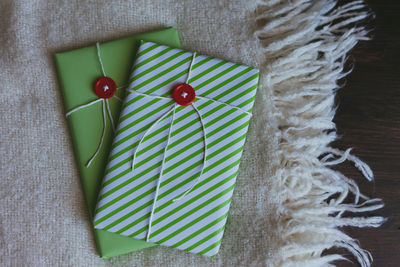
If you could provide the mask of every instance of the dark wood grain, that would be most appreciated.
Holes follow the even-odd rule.
[[[337,168],[348,176],[355,179],[364,193],[371,197],[383,198],[385,205],[383,209],[373,213],[370,215],[381,215],[389,219],[382,227],[375,229],[366,229],[344,228],[345,232],[358,239],[362,247],[368,250],[373,254],[374,260],[373,266],[400,266],[400,125],[400,0],[371,0],[367,2],[377,16],[371,26],[375,28],[372,33],[374,40],[360,44],[350,52],[355,69],[346,79],[346,85],[338,91],[337,102],[339,108],[335,120],[339,134],[343,137],[332,145],[343,149],[354,146],[354,154],[360,157],[371,166],[375,175],[375,182],[371,183],[365,181],[353,167],[345,164]],[[337,266],[358,266],[347,262],[337,262]]]

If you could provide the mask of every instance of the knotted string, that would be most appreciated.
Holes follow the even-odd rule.
[[[90,106],[98,102],[102,102],[102,106],[103,126],[102,134],[100,140],[100,141],[95,152],[91,157],[85,166],[89,167],[93,161],[97,156],[103,144],[106,128],[106,124],[107,122],[106,117],[107,113],[110,120],[113,131],[115,131],[115,126],[110,107],[108,99],[99,98],[97,99],[92,101],[86,104],[84,104],[74,108],[66,113],[67,118],[69,116],[76,111],[77,111]],[[101,70],[104,77],[107,77],[101,57],[100,47],[99,42],[96,43],[97,55]],[[115,97],[118,101],[122,102],[122,101],[118,96],[114,95],[113,97]],[[125,87],[127,86],[116,87],[117,90]]]
[[[135,165],[138,153],[143,142],[146,136],[164,119],[172,112],[172,117],[169,128],[168,133],[166,144],[164,150],[162,162],[161,167],[157,181],[156,189],[154,197],[150,216],[149,221],[148,231],[147,232],[146,241],[149,241],[154,213],[159,192],[160,186],[162,181],[162,177],[165,165],[166,155],[172,132],[172,128],[174,123],[175,115],[177,105],[178,104],[174,103],[172,108],[166,112],[150,126],[141,138],[133,154],[131,168],[132,172],[135,168]],[[197,177],[195,181],[190,188],[185,191],[181,196],[173,198],[173,202],[182,200],[186,195],[190,193],[193,189],[199,182],[204,172],[207,160],[207,137],[205,124],[201,113],[194,102],[191,105],[195,111],[199,118],[200,123],[202,128],[204,149],[202,166],[200,173]],[[227,106],[238,110],[251,116],[251,113],[236,106],[206,97],[196,95],[196,99],[197,98],[209,101]],[[156,98],[163,99],[173,100],[173,97],[166,97],[143,93],[132,89],[129,89],[130,92],[135,93],[139,95]],[[185,83],[188,84],[189,79],[190,81],[192,67],[197,53],[193,53],[192,59],[189,68],[188,74]]]

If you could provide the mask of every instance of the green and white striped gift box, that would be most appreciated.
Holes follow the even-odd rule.
[[[132,73],[127,95],[125,99],[100,194],[94,221],[95,228],[104,230],[162,245],[209,256],[216,255],[220,246],[227,217],[257,88],[259,72],[253,68],[149,42],[142,41]],[[196,94],[195,105],[182,106],[176,104],[170,93],[176,86],[183,83],[191,84]],[[135,162],[132,157],[136,153]]]

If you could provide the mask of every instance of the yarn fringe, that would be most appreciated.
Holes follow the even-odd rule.
[[[336,0],[323,0],[319,1],[301,0],[286,1],[272,0],[259,1],[257,19],[258,28],[255,34],[259,41],[266,64],[262,68],[265,74],[261,81],[272,93],[276,120],[278,151],[274,180],[278,181],[278,232],[282,243],[279,249],[268,262],[267,266],[330,266],[339,260],[347,260],[344,256],[337,254],[322,254],[326,250],[333,247],[343,248],[351,252],[362,267],[370,266],[373,258],[369,252],[361,248],[358,242],[340,230],[343,226],[366,227],[379,227],[386,219],[376,216],[362,217],[362,213],[376,210],[384,207],[381,199],[371,199],[360,193],[357,183],[329,167],[350,160],[369,181],[373,181],[373,174],[369,166],[350,153],[351,149],[343,151],[330,147],[330,143],[338,138],[333,118],[336,110],[334,100],[339,81],[351,71],[345,71],[346,54],[361,40],[368,40],[368,30],[363,24],[374,15],[362,1],[353,1],[339,6]],[[355,199],[350,204],[348,199]]]

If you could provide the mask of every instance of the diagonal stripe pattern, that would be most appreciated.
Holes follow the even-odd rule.
[[[130,80],[129,89],[133,91],[128,93],[125,99],[111,153],[100,193],[94,220],[94,227],[138,239],[146,239],[153,202],[155,201],[149,241],[155,243],[212,257],[219,251],[250,118],[243,110],[252,112],[258,82],[259,72],[253,68],[196,54],[194,58],[192,53],[149,42],[142,41]],[[207,146],[206,164],[200,178],[204,152],[203,131],[195,110],[189,106],[177,106],[173,119],[166,115],[143,139],[136,157],[134,171],[131,167],[133,155],[139,142],[151,125],[170,110],[175,103],[172,99],[149,97],[145,95],[169,96],[176,86],[186,81],[191,66],[189,83],[196,91],[196,95],[205,97],[195,99],[196,106],[201,115],[206,132]],[[164,165],[157,198],[154,199],[157,182],[165,155]],[[164,156],[164,152],[171,123],[172,124],[169,143]],[[178,201],[172,201],[191,188],[190,192]],[[238,109],[231,108],[225,104],[238,107]]]

